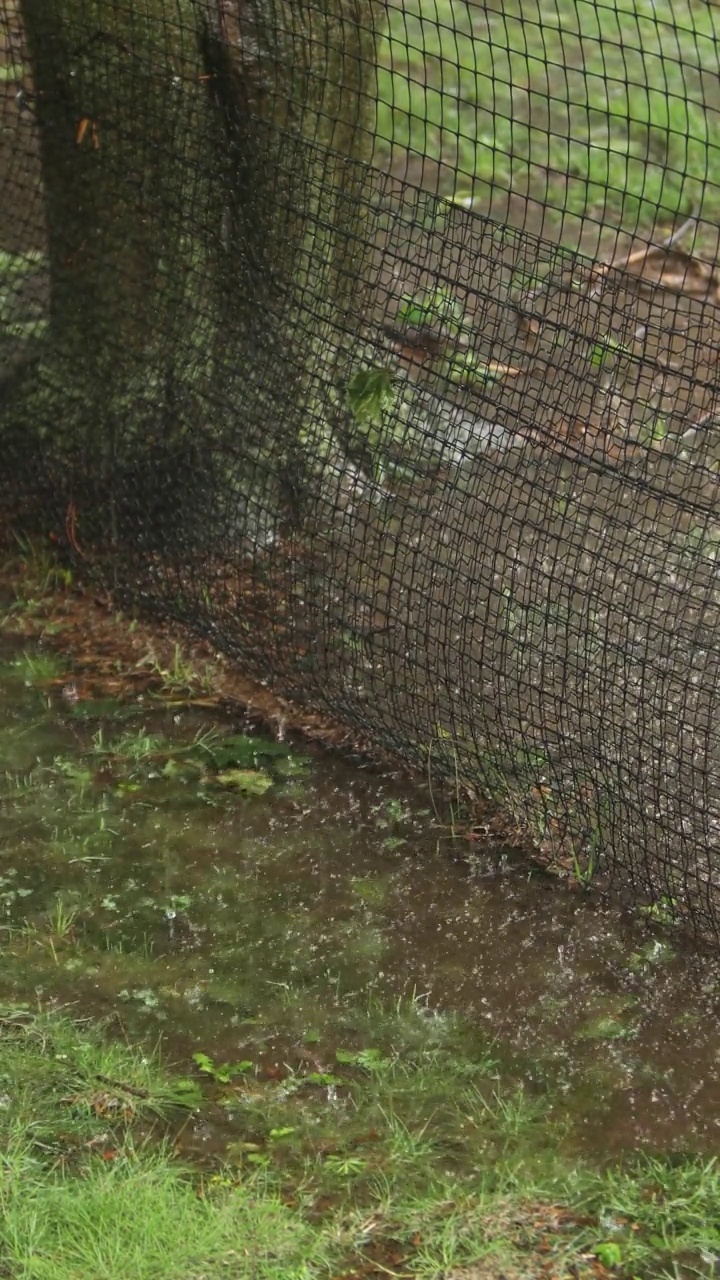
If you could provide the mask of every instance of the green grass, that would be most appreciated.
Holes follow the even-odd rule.
[[[396,148],[443,161],[457,171],[444,194],[458,199],[483,200],[490,185],[533,197],[568,212],[648,228],[694,210],[711,219],[720,213],[720,139],[717,125],[720,102],[719,20],[715,6],[684,0],[518,0],[477,5],[458,0],[409,0],[390,8],[389,30],[380,47],[378,134],[381,148]]]
[[[54,549],[47,539],[31,538],[14,535],[15,552],[2,558],[5,576],[12,584],[12,600],[0,599],[0,630],[23,629],[24,622],[32,618],[44,618],[50,598],[55,599],[72,586],[72,570],[60,564]],[[55,629],[54,624],[47,619],[38,634],[51,634]],[[22,586],[13,581],[21,574]],[[4,269],[0,254],[0,279]],[[0,313],[3,299],[0,294]]]
[[[17,255],[0,249],[0,328],[3,338],[14,338],[27,339],[41,337],[48,322],[41,304],[35,300],[23,299],[22,290],[25,283],[48,265],[44,256],[40,251],[30,250]],[[23,69],[16,66],[0,67],[0,84],[19,79]]]
[[[304,1280],[322,1260],[319,1237],[270,1190],[258,1196],[251,1187],[203,1182],[197,1173],[192,1177],[171,1152],[167,1140],[202,1098],[193,1081],[172,1079],[140,1051],[105,1041],[95,1030],[57,1016],[34,1016],[24,1011],[7,1010],[0,1021],[0,1271],[20,1280],[203,1280],[231,1274],[241,1280]]]
[[[0,83],[4,83],[16,81],[20,81],[23,77],[25,73],[25,68],[23,64],[19,63],[0,65]],[[2,265],[2,257],[6,255],[0,255],[0,269]]]
[[[59,657],[50,653],[33,653],[25,651],[9,663],[0,667],[0,678],[9,680],[20,679],[27,686],[41,685],[59,678],[67,669],[67,664]]]
[[[138,664],[139,669],[145,668],[158,678],[163,693],[177,697],[187,697],[199,693],[212,694],[216,684],[217,667],[207,661],[201,668],[190,658],[184,654],[180,645],[176,643],[173,648],[172,660],[164,665],[154,652],[150,651]]]
[[[503,1273],[510,1280],[541,1274],[579,1278],[711,1276],[711,1259],[720,1249],[720,1172],[713,1161],[648,1159],[598,1170],[562,1155],[563,1126],[547,1097],[532,1098],[499,1082],[490,1055],[474,1059],[435,1048],[403,1059],[391,1051],[339,1050],[333,1085],[311,1071],[283,1080],[199,1074],[192,1080],[172,1076],[155,1056],[110,1040],[92,1025],[16,1007],[0,1011],[0,1273],[21,1280],[208,1280],[231,1274],[237,1280],[324,1280],[349,1275],[433,1278],[451,1272],[482,1277]],[[215,1129],[224,1110],[242,1137],[212,1164],[193,1170],[175,1154],[185,1128],[211,1116]]]
[[[578,1013],[564,979],[554,1014],[565,1011],[578,1047],[577,1080],[551,1067],[556,1041],[533,1043],[531,1064],[488,1042],[482,1017],[474,1025],[418,996],[390,1001],[376,982],[376,962],[361,968],[378,935],[370,913],[392,903],[395,883],[389,870],[360,862],[349,882],[350,913],[308,914],[318,889],[314,868],[309,897],[282,899],[284,865],[263,840],[245,858],[237,836],[244,821],[218,777],[229,769],[272,771],[283,794],[289,745],[188,722],[179,730],[116,724],[103,703],[102,734],[70,707],[61,712],[68,734],[48,737],[11,715],[4,739],[9,770],[2,788],[17,862],[0,874],[4,990],[75,1001],[75,1010],[116,1009],[130,1033],[154,1041],[159,1024],[178,1062],[176,1075],[145,1050],[117,1042],[93,1026],[15,1008],[0,1016],[0,1276],[87,1280],[152,1276],[212,1280],[226,1274],[262,1280],[379,1280],[386,1275],[424,1280],[516,1280],[543,1275],[586,1280],[706,1276],[719,1245],[720,1174],[713,1163],[689,1156],[599,1163],[577,1154],[607,1112],[606,1061],[617,1075],[638,1020],[628,993],[585,995]],[[379,792],[368,815],[383,839],[410,840],[419,811],[409,800]],[[198,858],[207,823],[194,828],[189,806],[200,791],[199,812],[218,796],[232,843],[232,857]],[[306,939],[328,928],[347,975],[317,979],[305,953]],[[10,686],[34,716],[44,696],[20,686],[54,674],[33,662],[33,650],[6,666]],[[632,971],[663,962],[665,945],[654,935],[628,957]],[[291,958],[255,987],[247,973],[283,947]],[[162,808],[174,777],[184,788],[174,822]],[[186,921],[207,938],[207,947],[183,944]],[[151,851],[161,812],[164,844]],[[231,922],[237,893],[243,934]],[[294,856],[289,833],[282,833],[284,857]],[[459,777],[459,762],[449,753],[446,768]],[[124,848],[128,829],[142,854]],[[253,955],[255,937],[271,944]],[[584,1050],[600,1041],[589,1066]]]
[[[310,1266],[319,1261],[316,1234],[274,1196],[258,1197],[240,1186],[205,1197],[161,1154],[128,1152],[108,1170],[97,1165],[80,1181],[59,1177],[49,1186],[27,1167],[16,1166],[23,1188],[6,1196],[4,1238],[7,1259],[17,1280],[188,1280],[204,1280],[231,1275],[238,1280],[306,1280]]]

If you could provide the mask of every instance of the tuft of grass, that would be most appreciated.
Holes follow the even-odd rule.
[[[307,1280],[319,1274],[322,1257],[318,1235],[274,1195],[257,1196],[250,1187],[234,1186],[203,1194],[164,1154],[128,1150],[111,1165],[97,1160],[80,1180],[61,1175],[50,1184],[35,1177],[22,1153],[17,1154],[9,1167],[0,1200],[4,1219],[0,1227],[0,1258],[18,1280],[162,1280],[213,1280],[231,1275],[237,1280]]]
[[[88,1143],[92,1146],[100,1121],[104,1131],[115,1118],[121,1129],[113,1132],[113,1142],[121,1145],[128,1123],[149,1118],[169,1118],[174,1108],[197,1105],[202,1099],[199,1091],[190,1080],[178,1079],[163,1070],[159,1056],[109,1039],[102,1024],[75,1023],[61,1013],[35,1013],[24,1005],[0,1006],[0,1083],[6,1104],[0,1111],[0,1140],[7,1145],[12,1135],[30,1143],[41,1128],[53,1149],[67,1141],[69,1151],[75,1153]]]
[[[168,663],[163,663],[157,656],[154,650],[150,650],[137,664],[139,669],[146,669],[159,681],[160,693],[166,697],[193,696],[199,694],[212,694],[216,686],[217,669],[209,661],[200,667],[190,658],[184,654],[180,645],[176,643],[173,648],[172,660]]]
[[[16,550],[4,563],[6,574],[12,579],[20,576],[13,589],[14,598],[0,617],[0,628],[23,630],[23,620],[36,615],[42,616],[49,597],[65,592],[72,586],[73,576],[71,569],[60,563],[55,550],[46,538],[29,538],[19,535],[14,535]],[[42,631],[53,631],[53,623],[46,623]]]
[[[67,664],[55,654],[24,651],[2,670],[4,675],[6,670],[9,677],[19,679],[28,687],[39,685],[58,679],[67,669]]]
[[[92,739],[92,750],[96,755],[128,761],[136,764],[156,757],[162,754],[170,755],[170,746],[163,737],[156,734],[148,733],[143,726],[134,731],[127,731],[108,743],[102,728],[98,729]]]
[[[167,1075],[156,1056],[105,1039],[98,1028],[72,1022],[59,1014],[45,1015],[10,1006],[0,1011],[0,1270],[21,1280],[186,1280],[209,1280],[230,1274],[241,1280],[306,1280],[322,1272],[323,1239],[280,1201],[276,1192],[224,1178],[201,1179],[179,1163],[165,1139],[174,1116],[180,1120],[201,1103],[201,1092],[192,1082]],[[159,1125],[158,1142],[150,1141],[148,1123]]]
[[[359,1126],[377,1125],[377,1134],[367,1151],[336,1135],[336,1149],[309,1160],[291,1144],[317,1136],[319,1112],[307,1124],[272,1123],[274,1110],[287,1107],[293,1091],[258,1104],[256,1083],[248,1115],[261,1113],[265,1140],[245,1142],[247,1168],[240,1179],[230,1171],[201,1179],[179,1166],[168,1146],[133,1139],[139,1121],[162,1121],[158,1136],[163,1139],[174,1110],[199,1106],[199,1093],[185,1082],[168,1080],[156,1061],[126,1047],[105,1043],[96,1031],[55,1016],[37,1016],[24,1009],[6,1009],[0,1028],[3,1048],[0,1077],[5,1106],[0,1116],[0,1136],[6,1156],[0,1187],[0,1262],[14,1275],[42,1280],[92,1280],[123,1276],[200,1280],[228,1274],[265,1280],[321,1280],[337,1272],[337,1264],[362,1258],[373,1234],[356,1216],[362,1203],[377,1221],[377,1245],[385,1252],[397,1218],[407,1218],[428,1180],[436,1177],[437,1156],[447,1156],[432,1120],[445,1088],[452,1088],[450,1059],[409,1064],[367,1050],[341,1056],[352,1098]],[[280,1186],[307,1210],[326,1192],[333,1200],[333,1212],[308,1218],[280,1202]],[[294,1111],[308,1112],[308,1098],[297,1090]],[[443,1208],[430,1196],[438,1222]]]

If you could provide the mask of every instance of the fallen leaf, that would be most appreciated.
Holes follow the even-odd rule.
[[[262,771],[235,769],[226,769],[216,774],[216,779],[221,785],[239,790],[247,795],[263,795],[272,785],[272,778],[266,773]]]

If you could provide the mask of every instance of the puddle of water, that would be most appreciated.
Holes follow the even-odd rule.
[[[154,1041],[161,1033],[167,1057],[189,1068],[193,1053],[204,1053],[217,1063],[251,1062],[265,1073],[283,1073],[305,1063],[326,1071],[338,1053],[457,1043],[482,1057],[489,1043],[507,1071],[538,1095],[550,1084],[555,1112],[570,1116],[572,1147],[603,1154],[636,1148],[709,1151],[716,1145],[720,1114],[717,1021],[720,966],[683,954],[678,944],[634,918],[496,854],[476,855],[471,865],[451,855],[458,846],[427,809],[427,796],[395,778],[295,743],[280,745],[245,725],[139,701],[116,704],[69,701],[42,651],[5,645],[0,653],[0,792],[0,916],[3,957],[0,990],[6,998],[68,1003],[79,1015],[116,1012],[130,1035]]]

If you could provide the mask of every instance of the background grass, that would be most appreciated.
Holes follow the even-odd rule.
[[[442,194],[482,201],[490,185],[544,202],[568,213],[641,229],[695,211],[712,220],[720,211],[720,14],[714,5],[683,0],[489,0],[487,6],[458,0],[395,0],[389,9],[389,27],[380,49],[378,136],[381,148],[397,159],[403,150],[447,164],[456,174],[441,177]]]

